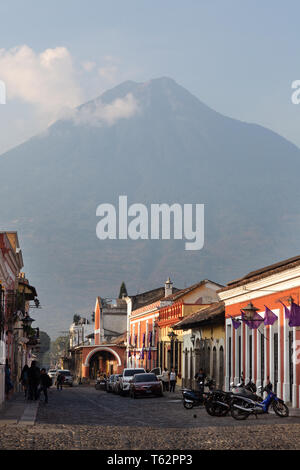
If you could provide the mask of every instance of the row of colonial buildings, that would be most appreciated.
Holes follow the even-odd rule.
[[[184,289],[175,288],[169,277],[164,286],[132,296],[125,295],[120,299],[108,299],[100,297],[96,298],[94,332],[70,349],[70,363],[77,376],[83,380],[96,377],[98,370],[108,374],[120,373],[124,367],[143,367],[148,370],[159,368],[176,369],[178,385],[195,386],[194,378],[197,371],[202,367],[208,376],[214,379],[218,387],[228,390],[231,382],[237,383],[243,376],[246,381],[251,379],[259,386],[271,380],[278,395],[296,407],[300,407],[300,309],[299,305],[300,287],[300,256],[252,272],[223,286],[206,278]]]
[[[31,327],[33,320],[30,315],[30,307],[39,307],[39,302],[37,298],[37,293],[34,287],[30,285],[23,272],[21,271],[23,267],[23,261],[22,252],[19,245],[18,236],[16,232],[8,231],[6,232],[0,232],[0,408],[5,399],[5,369],[9,367],[11,380],[14,390],[18,390],[20,382],[20,377],[22,369],[25,364],[30,364],[38,349],[39,338],[39,330]]]

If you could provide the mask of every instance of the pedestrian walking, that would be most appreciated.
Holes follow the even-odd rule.
[[[162,379],[163,387],[163,391],[169,391],[169,373],[167,369],[168,368],[164,368],[164,371],[162,373]]]
[[[45,403],[48,403],[48,388],[51,387],[52,383],[52,380],[46,372],[45,368],[43,368],[41,369],[40,380],[40,393],[43,392],[44,394],[45,399]]]
[[[28,398],[29,388],[29,368],[27,364],[25,364],[22,370],[20,380],[23,388],[24,394],[25,399]]]
[[[5,368],[5,393],[7,401],[9,399],[10,399],[12,392],[13,388],[13,384],[11,378],[11,370],[8,361],[8,359],[6,359]]]
[[[57,382],[57,390],[62,390],[62,388],[65,378],[63,374],[59,373],[57,377],[56,384]]]
[[[176,373],[174,369],[175,368],[172,368],[170,374],[170,392],[175,392],[176,378]]]
[[[40,382],[40,370],[36,363],[36,361],[32,361],[30,368],[28,370],[29,396],[28,397],[29,400],[37,400],[38,398],[38,389]]]

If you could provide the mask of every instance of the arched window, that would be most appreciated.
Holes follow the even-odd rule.
[[[221,346],[219,352],[219,388],[221,389],[223,388],[224,380],[224,353],[223,346]]]

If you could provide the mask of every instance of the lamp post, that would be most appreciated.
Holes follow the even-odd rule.
[[[174,352],[174,341],[177,337],[177,335],[173,332],[175,331],[170,331],[168,334],[168,336],[170,339],[171,348],[170,353],[170,366],[171,370],[173,368]]]
[[[251,301],[250,301],[248,305],[244,308],[242,308],[242,310],[245,314],[247,320],[253,320],[254,317],[256,313],[259,309],[255,307]]]

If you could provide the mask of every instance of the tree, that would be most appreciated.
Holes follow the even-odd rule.
[[[81,316],[77,314],[74,314],[73,318],[73,322],[76,326],[78,324],[81,318]]]
[[[65,335],[67,336],[61,336],[57,338],[56,339],[56,340],[51,342],[51,357],[53,364],[59,363],[61,357],[66,355],[69,345],[69,336]]]
[[[120,299],[124,296],[126,296],[127,298],[128,295],[126,287],[125,282],[123,281],[120,287],[119,298]]]
[[[39,336],[40,342],[39,346],[38,361],[41,366],[49,366],[50,364],[50,356],[49,356],[51,341],[50,337],[46,332],[42,331],[40,331]]]

